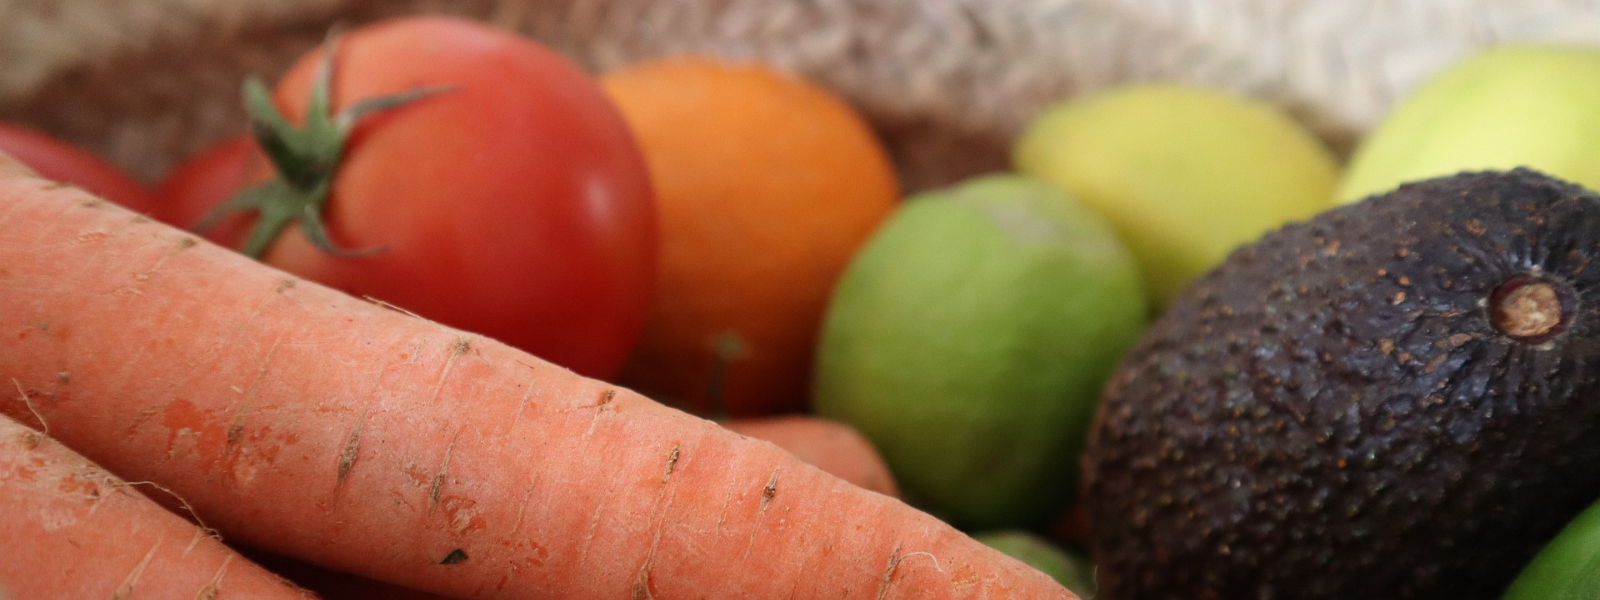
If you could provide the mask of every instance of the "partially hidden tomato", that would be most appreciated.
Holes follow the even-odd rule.
[[[258,178],[269,166],[259,150],[256,141],[250,135],[241,133],[230,137],[191,156],[165,176],[155,191],[156,205],[154,215],[158,220],[188,228],[198,223],[212,210]],[[237,247],[249,235],[250,215],[233,213],[202,233],[205,237],[224,246]]]
[[[289,159],[218,147],[175,172],[189,179],[164,185],[165,212],[176,225],[193,226],[213,182],[225,180],[253,156],[271,156],[279,176],[266,166],[250,182],[311,195],[316,177],[327,175],[328,194],[316,214],[327,227],[323,245],[300,213],[262,248],[264,262],[354,295],[371,297],[451,326],[495,338],[590,377],[607,378],[614,374],[638,339],[654,287],[657,243],[655,201],[642,155],[617,110],[590,77],[561,56],[528,39],[475,22],[450,17],[426,16],[393,19],[354,29],[330,44],[330,58],[315,50],[293,65],[273,90],[271,103],[288,123],[303,125],[318,118],[312,93],[322,67],[331,68],[331,122],[354,117],[350,108],[379,99],[401,99],[359,116],[332,164],[317,155]],[[241,233],[224,231],[212,238],[239,247]],[[274,213],[248,211],[257,228]],[[257,135],[272,130],[257,121]]]
[[[140,213],[150,212],[152,205],[151,194],[144,186],[125,173],[90,152],[37,130],[14,124],[0,123],[0,152],[6,153],[31,169],[44,178],[77,186],[89,192]]]

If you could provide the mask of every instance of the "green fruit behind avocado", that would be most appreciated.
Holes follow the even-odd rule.
[[[962,527],[1000,527],[1038,524],[1061,511],[1076,492],[1078,455],[1105,376],[1146,325],[1146,309],[1134,261],[1107,225],[1092,213],[1044,183],[1015,176],[992,176],[910,198],[862,249],[838,283],[819,340],[814,395],[816,413],[854,425],[878,447],[910,501]]]
[[[974,539],[1023,562],[1045,573],[1081,598],[1090,598],[1094,596],[1094,578],[1093,567],[1086,558],[1062,549],[1030,532],[1022,530],[997,530],[973,534]]]
[[[1523,569],[1501,600],[1593,600],[1600,597],[1600,503],[1596,503],[1568,523],[1554,539],[1542,549],[1532,562]]]
[[[1371,194],[1389,191],[1403,182],[1450,175],[1461,171],[1529,167],[1592,189],[1600,189],[1600,52],[1578,48],[1505,46],[1470,57],[1429,80],[1408,97],[1359,145],[1340,183],[1337,195],[1342,202],[1353,202]]]
[[[1475,173],[1425,181],[1285,227],[1240,250],[1186,291],[1150,329],[1110,380],[1085,452],[1085,494],[1102,594],[1122,600],[1181,598],[1496,598],[1546,541],[1600,494],[1600,243],[1600,196],[1529,170]]]
[[[1306,218],[1332,205],[1338,169],[1336,160],[1317,138],[1271,104],[1218,91],[1176,84],[1144,84],[1117,88],[1100,94],[1058,102],[1041,113],[1017,142],[1013,157],[1018,172],[1049,181],[1109,220],[1134,253],[1142,272],[1152,308],[1161,309],[1183,286],[1221,261],[1233,249],[1290,220]]]

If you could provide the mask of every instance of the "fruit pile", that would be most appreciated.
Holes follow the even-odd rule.
[[[1600,346],[1599,269],[1588,268],[1600,246],[1600,152],[1590,107],[1600,105],[1600,54],[1566,48],[1504,47],[1462,62],[1419,89],[1345,161],[1273,104],[1170,82],[1129,85],[1049,106],[1013,144],[1010,169],[908,194],[872,126],[836,94],[770,65],[685,54],[589,75],[537,42],[472,21],[416,16],[373,23],[329,38],[274,83],[246,82],[249,128],[192,157],[151,188],[38,131],[0,126],[0,149],[46,178],[65,182],[311,282],[523,351],[571,372],[549,375],[576,387],[604,383],[583,438],[552,443],[585,446],[607,410],[626,420],[622,387],[746,437],[765,440],[888,503],[905,503],[1038,570],[1084,598],[1581,598],[1600,594],[1589,573],[1599,554],[1600,447],[1590,442],[1600,427]],[[251,559],[330,597],[430,597],[421,592],[322,569],[302,560],[382,578],[387,571],[348,559],[245,548]],[[168,456],[222,449],[232,483],[242,451],[273,428],[246,429],[252,399],[210,434],[188,398],[162,398]],[[17,373],[19,399],[0,412],[47,435],[54,421],[73,451],[71,410],[51,401],[71,377]],[[405,475],[460,532],[483,526],[443,497],[458,428],[435,472],[408,465]],[[649,481],[691,477],[688,434],[671,433],[664,468],[650,462]],[[23,341],[68,331],[29,320],[0,355],[0,370],[33,360]],[[392,442],[356,425],[337,457],[337,486],[358,466],[359,449]],[[664,509],[643,567],[628,573],[635,598],[653,596],[651,570],[668,523]],[[778,468],[751,495],[758,530],[783,481]],[[467,337],[449,349],[434,397],[458,358],[481,350]],[[587,534],[557,542],[587,546],[606,516],[585,503]],[[428,559],[430,567],[483,559],[465,546]],[[904,559],[899,543],[876,591],[883,598]],[[530,559],[496,575],[542,567],[550,551],[534,544]],[[755,533],[737,556],[708,555],[706,565],[749,558]],[[456,596],[466,589],[430,580],[422,587]],[[394,365],[427,360],[420,344]],[[0,565],[0,600],[16,583]]]

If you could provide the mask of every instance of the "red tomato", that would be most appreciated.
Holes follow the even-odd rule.
[[[149,212],[152,206],[151,196],[145,187],[120,170],[87,151],[35,130],[12,124],[0,123],[0,151],[11,156],[45,178],[75,186],[140,213]]]
[[[450,90],[366,116],[352,132],[323,214],[333,244],[349,249],[382,248],[380,253],[356,258],[331,255],[311,245],[296,225],[284,230],[264,256],[267,263],[358,296],[370,296],[452,326],[493,337],[590,377],[609,378],[619,369],[641,331],[656,277],[656,216],[647,168],[626,124],[595,82],[563,57],[527,39],[474,22],[449,17],[425,16],[394,19],[350,31],[337,40],[332,93],[335,112],[365,99],[443,84]],[[291,123],[304,123],[307,100],[321,56],[320,48],[296,62],[274,89],[274,100]]]
[[[254,139],[247,134],[237,134],[193,155],[168,173],[157,189],[153,216],[161,221],[185,228],[194,226],[213,208],[237,193],[247,184],[257,179],[268,166]],[[221,245],[238,248],[248,234],[249,216],[236,213],[204,233],[205,237]]]

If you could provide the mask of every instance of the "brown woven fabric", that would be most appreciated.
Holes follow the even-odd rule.
[[[394,14],[443,11],[482,19],[539,38],[594,71],[662,53],[697,52],[767,60],[837,89],[864,111],[888,139],[913,190],[1004,166],[1008,142],[1050,100],[1125,82],[1160,79],[1215,85],[1276,101],[1317,129],[1336,147],[1345,147],[1420,79],[1477,48],[1507,40],[1578,40],[1593,43],[1600,26],[1600,3],[1593,0],[1407,0],[681,0],[0,0],[0,118],[32,124],[94,149],[146,180],[156,178],[184,154],[242,127],[238,85],[248,73],[273,78],[335,23],[349,26]]]
[[[97,151],[141,178],[152,181],[183,156],[243,127],[238,88],[251,73],[273,79],[297,56],[317,45],[329,25],[350,26],[391,15],[422,12],[461,14],[526,33],[596,71],[641,58],[676,52],[707,52],[736,57],[757,57],[810,75],[833,73],[822,82],[840,89],[865,110],[895,150],[913,187],[921,187],[1004,166],[1007,136],[962,123],[959,116],[900,109],[904,103],[894,79],[909,77],[910,62],[897,65],[879,78],[859,68],[867,65],[863,40],[883,32],[846,30],[867,5],[824,1],[768,4],[732,2],[621,2],[601,0],[419,0],[388,2],[320,0],[0,0],[0,118],[36,126]],[[916,19],[912,4],[889,2],[878,8],[901,12],[874,16],[881,26]]]

